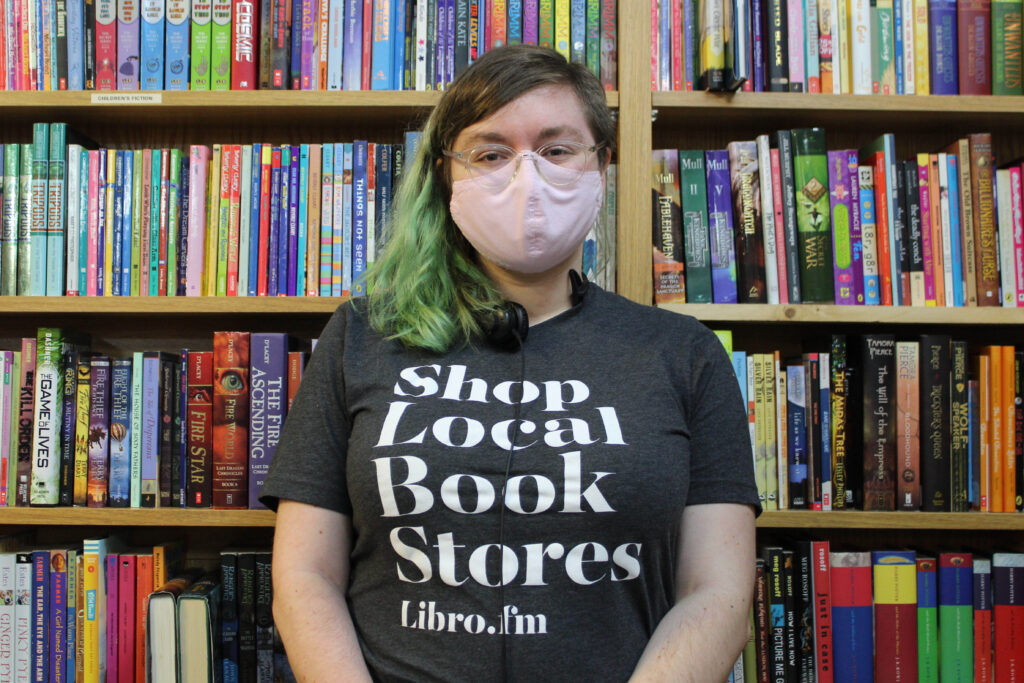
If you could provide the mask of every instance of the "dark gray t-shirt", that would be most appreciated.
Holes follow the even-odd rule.
[[[272,508],[280,498],[300,501],[351,515],[354,532],[348,601],[366,662],[380,680],[627,680],[653,631],[673,604],[680,517],[686,505],[725,502],[758,506],[746,414],[729,359],[717,337],[695,319],[643,306],[591,286],[582,304],[532,327],[521,351],[497,351],[481,343],[440,356],[386,341],[368,325],[363,306],[342,304],[325,327],[290,412],[261,497]]]

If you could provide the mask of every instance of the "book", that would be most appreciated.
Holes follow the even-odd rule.
[[[920,413],[920,359],[918,342],[896,342],[896,409],[897,505],[898,510],[916,510],[920,508],[921,502],[920,467],[921,432]]]
[[[897,386],[896,371],[896,344],[893,335],[868,334],[862,336],[863,400],[863,424],[864,510],[896,510],[896,408],[893,399]]]
[[[653,167],[652,206],[654,233],[654,283],[655,301],[659,303],[686,302],[686,277],[680,192],[679,157],[675,149],[654,150],[652,158]]]
[[[830,584],[832,591],[832,623],[835,681],[873,681],[874,671],[873,657],[872,564],[870,552],[831,552]]]
[[[917,667],[919,680],[939,681],[940,675],[938,628],[939,621],[938,606],[938,596],[936,562],[935,558],[918,556],[916,560],[917,606]]]
[[[710,150],[705,153],[710,234],[712,293],[714,303],[736,303],[738,299],[737,268],[733,236],[733,221],[728,154],[727,150]]]
[[[828,172],[824,131],[818,128],[792,130],[794,179],[796,191],[797,215],[797,230],[799,238],[801,301],[806,302],[820,301],[830,303],[834,301],[833,277],[830,266],[832,253],[828,182]]]
[[[767,303],[764,244],[762,239],[760,177],[758,170],[758,156],[757,143],[753,141],[732,142],[727,146],[733,203],[735,256],[737,264],[737,281],[738,303]]]
[[[177,600],[177,668],[180,680],[199,681],[212,681],[221,680],[216,669],[220,666],[218,628],[221,597],[221,584],[216,574],[206,574],[180,593]]]
[[[250,339],[248,332],[214,332],[213,370],[214,374],[213,393],[213,436],[212,505],[218,508],[245,508],[248,503],[247,463],[248,457],[248,416]]]
[[[265,508],[258,500],[260,492],[279,439],[286,412],[286,407],[288,370],[287,365],[288,339],[285,333],[252,333],[251,338],[249,407],[248,508]]]
[[[875,632],[875,655],[879,664],[876,670],[876,681],[918,681],[917,622],[918,608],[916,560],[914,551],[872,551]]]
[[[949,415],[950,337],[942,335],[921,335],[920,340],[921,374],[921,468],[922,508],[926,511],[950,510]]]
[[[938,578],[938,599],[939,621],[941,625],[940,667],[943,680],[967,683],[973,680],[974,673],[973,666],[973,558],[970,553],[941,553],[939,557]]]
[[[1013,680],[1024,667],[1024,603],[1020,588],[1024,579],[1024,553],[995,553],[991,559],[993,642],[994,659],[993,674],[996,680]]]
[[[992,681],[993,621],[992,568],[990,559],[973,557],[973,578],[972,582],[974,614],[973,619],[974,653],[974,681]]]

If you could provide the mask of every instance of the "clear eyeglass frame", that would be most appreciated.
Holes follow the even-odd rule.
[[[590,145],[573,141],[551,141],[534,150],[519,151],[502,144],[485,144],[460,152],[443,150],[444,155],[462,163],[469,177],[474,183],[491,190],[500,190],[512,182],[517,176],[524,158],[532,160],[539,176],[548,184],[559,187],[567,187],[575,185],[591,167],[591,163],[596,153],[603,145],[597,144]]]

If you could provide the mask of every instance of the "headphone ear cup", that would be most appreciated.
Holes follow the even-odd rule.
[[[525,307],[516,302],[507,302],[505,306],[498,310],[490,320],[484,323],[488,343],[497,349],[509,351],[515,350],[524,343],[528,334],[529,326],[528,315]]]

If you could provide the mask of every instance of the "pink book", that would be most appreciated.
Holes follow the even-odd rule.
[[[1022,167],[1014,167],[1010,169],[1013,225],[1013,256],[1015,275],[1016,303],[1017,307],[1024,307],[1024,204],[1022,204]]]
[[[930,172],[926,154],[921,154],[918,161],[919,187],[922,232],[922,245],[924,268],[925,300],[933,305],[936,300],[934,264],[932,256],[932,242],[931,227],[932,223],[929,182]]]
[[[17,378],[12,376],[14,351],[2,351],[0,355],[0,369],[7,380],[7,388],[0,393],[0,415],[7,416],[11,415],[13,397],[18,393]],[[5,438],[0,441],[0,506],[8,506],[8,490],[7,485],[11,462],[11,454],[10,449],[11,439]]]
[[[792,92],[807,92],[805,68],[805,51],[804,21],[788,21],[789,88]],[[802,17],[804,13],[803,0],[788,0],[788,17]]]
[[[98,194],[99,150],[89,150],[88,206],[87,223],[87,275],[86,292],[88,296],[97,296],[97,289],[98,247],[99,243],[98,206],[99,199]]]
[[[789,290],[786,263],[786,248],[784,222],[784,207],[782,193],[780,156],[777,147],[770,150],[771,160],[772,185],[773,195],[773,206],[775,217],[774,225],[776,240],[777,274],[780,304],[789,304],[788,294]]]
[[[258,269],[257,296],[267,296],[269,291],[268,276],[268,243],[271,217],[270,212],[272,192],[273,149],[266,144],[261,152],[260,216],[258,238]]]
[[[152,199],[153,192],[152,185],[153,180],[152,173],[152,149],[144,149],[142,153],[143,162],[141,171],[142,175],[141,185],[142,189],[140,232],[140,283],[139,292],[141,296],[149,296],[150,254],[150,246]],[[159,183],[159,177],[155,180]]]
[[[656,91],[660,90],[660,65],[659,42],[656,37],[660,35],[659,17],[658,14],[659,8],[657,4],[651,2],[651,34],[652,38],[651,43],[651,90]],[[666,50],[669,46],[664,46]]]
[[[672,88],[675,92],[683,90],[683,62],[682,57],[683,53],[682,24],[682,2],[673,2],[671,10],[672,40]]]
[[[192,145],[190,149],[189,208],[189,226],[187,240],[186,285],[186,296],[197,296],[201,294],[206,226],[206,195],[208,180],[210,153],[210,147],[203,145]]]
[[[118,569],[120,557],[118,554],[111,553],[106,556],[106,603],[107,607],[106,624],[106,683],[119,683],[120,669],[119,665],[118,650],[119,586],[119,573]],[[105,626],[101,624],[101,629]]]
[[[119,556],[118,583],[117,655],[118,665],[118,672],[117,683],[132,683],[136,680],[134,647],[135,643],[136,593],[136,555],[124,554]]]
[[[539,40],[539,28],[538,23],[539,19],[538,10],[538,0],[525,0],[523,4],[523,42],[527,44],[537,45]]]
[[[226,296],[238,296],[238,265],[239,222],[241,163],[241,145],[230,145],[229,196],[230,201],[229,212],[228,254],[226,280]]]
[[[95,28],[96,52],[95,56],[96,72],[96,90],[117,90],[117,64],[118,60],[117,45],[117,0],[95,0]]]

